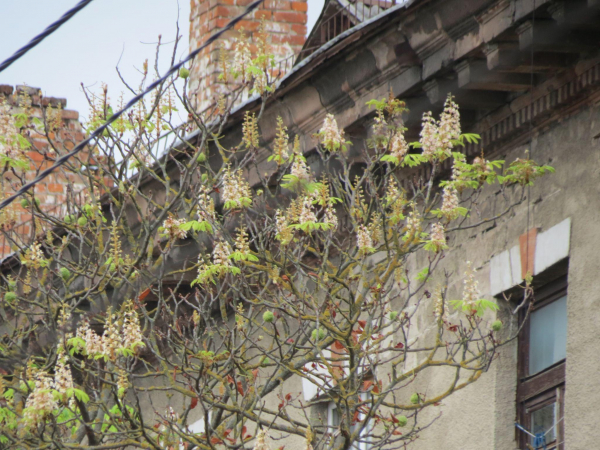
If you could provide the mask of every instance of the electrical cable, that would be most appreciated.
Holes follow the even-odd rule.
[[[142,92],[133,97],[122,109],[115,113],[102,125],[95,130],[90,136],[80,143],[70,152],[58,158],[52,166],[44,170],[34,179],[30,182],[24,185],[14,194],[0,202],[0,210],[5,208],[38,183],[46,178],[55,170],[66,163],[69,159],[81,151],[92,141],[102,135],[103,131],[112,123],[118,119],[121,115],[133,106],[146,95],[168,79],[168,77],[178,71],[184,64],[192,59],[208,46],[220,38],[226,32],[233,27],[247,15],[259,6],[264,0],[256,0],[248,6],[245,11],[233,19],[223,28],[213,35],[209,37],[205,43],[190,53],[182,60],[178,63],[170,67],[167,73],[152,83]]]
[[[0,72],[2,72],[32,49],[35,47],[70,19],[77,13],[94,0],[81,0],[76,6],[64,13],[62,17],[47,27],[43,32],[36,36],[26,45],[17,51],[10,57],[0,64]]]

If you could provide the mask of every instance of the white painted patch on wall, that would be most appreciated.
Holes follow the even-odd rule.
[[[537,237],[534,264],[535,275],[540,273],[557,262],[569,256],[570,246],[570,241],[571,219],[567,218],[561,222],[546,231],[539,233]]]
[[[514,285],[513,280],[510,261],[510,252],[506,250],[491,258],[490,265],[490,289],[493,296],[508,289]]]
[[[554,264],[568,257],[570,250],[571,219],[568,218],[548,229],[537,234],[534,259],[534,275],[539,274]],[[490,295],[495,296],[517,285],[522,282],[521,271],[521,258],[519,245],[515,245],[510,250],[506,250],[492,257],[490,264]]]

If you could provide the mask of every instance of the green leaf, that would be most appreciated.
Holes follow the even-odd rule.
[[[86,348],[86,344],[85,340],[79,337],[73,337],[67,340],[67,345],[71,347],[69,354],[73,355],[76,353],[82,353]]]
[[[180,225],[180,229],[184,231],[188,231],[194,227],[198,224],[198,222],[194,220],[192,220]],[[160,228],[159,231],[161,231]]]
[[[408,166],[409,167],[414,167],[427,161],[427,158],[420,154],[407,154],[404,158],[402,163],[402,167]]]
[[[389,162],[394,164],[397,165],[400,163],[399,158],[395,157],[391,155],[384,155],[381,159],[381,161],[385,162]]]
[[[89,397],[84,391],[76,388],[72,388],[73,392],[73,393],[78,400],[84,403],[85,403],[89,402],[90,398]],[[71,390],[70,388],[68,391]]]
[[[418,281],[423,282],[427,280],[429,273],[429,269],[430,268],[426,267],[420,271],[417,275],[416,277]]]

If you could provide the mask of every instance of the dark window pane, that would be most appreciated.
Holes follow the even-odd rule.
[[[341,420],[337,407],[333,406],[335,407],[330,407],[330,424],[329,424],[331,427],[336,428],[340,426]]]
[[[566,358],[567,311],[566,303],[567,297],[565,296],[535,311],[531,315],[529,359],[529,375],[534,374]]]

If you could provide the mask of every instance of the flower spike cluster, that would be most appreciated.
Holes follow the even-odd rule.
[[[216,283],[215,278],[221,278],[230,273],[237,275],[241,273],[240,269],[232,264],[232,259],[242,259],[240,250],[234,253],[230,245],[227,241],[220,239],[214,245],[211,257],[207,255],[200,255],[199,260],[199,266],[197,278],[191,284],[199,284]],[[245,248],[244,242],[245,236],[242,237],[238,236],[237,243]]]
[[[470,261],[467,261],[467,269],[465,273],[464,287],[463,292],[463,296],[462,300],[465,306],[470,306],[473,310],[476,306],[476,302],[480,299],[480,294],[478,286],[478,283],[475,279],[475,275],[476,271],[474,270]]]
[[[234,244],[235,244],[235,251],[230,254],[229,258],[235,261],[258,261],[258,258],[251,253],[250,246],[248,238],[248,233],[244,228],[240,228]]]
[[[403,160],[403,159],[408,152],[409,147],[402,132],[397,132],[392,138],[390,142],[390,156],[395,159],[398,163]]]
[[[281,244],[286,245],[290,243],[294,236],[294,230],[300,230],[306,233],[310,233],[316,230],[331,231],[336,231],[338,224],[338,220],[334,205],[339,199],[330,196],[329,190],[329,186],[326,181],[319,183],[315,183],[314,190],[306,195],[296,198],[290,205],[285,212],[277,211],[275,217],[277,237]]]
[[[252,203],[252,198],[251,189],[248,183],[244,178],[241,169],[232,173],[229,166],[225,171],[223,180],[222,193],[225,208],[227,209],[248,208]]]
[[[343,130],[339,129],[337,122],[333,114],[327,114],[322,127],[317,134],[321,143],[325,149],[331,152],[335,152],[340,150],[345,151],[349,142],[345,141]]]
[[[459,210],[459,201],[457,189],[451,184],[449,184],[444,187],[443,191],[442,200],[442,206],[441,210],[442,214],[448,221],[456,219],[460,215]]]
[[[434,296],[435,300],[434,309],[434,313],[436,320],[440,320],[444,321],[447,320],[447,308],[445,302],[444,295],[440,286],[435,291]]]
[[[169,240],[186,239],[188,233],[181,227],[186,223],[186,219],[177,219],[171,215],[163,222],[162,229],[163,235],[169,238]]]
[[[274,160],[279,166],[289,159],[289,137],[287,133],[287,127],[283,123],[283,119],[279,116],[277,119],[277,129],[276,136],[274,144],[274,154],[268,157],[268,161]]]
[[[250,75],[248,70],[252,62],[250,47],[249,43],[242,31],[240,34],[240,38],[236,39],[232,71],[236,77],[240,76],[243,83],[250,81]]]
[[[244,121],[242,127],[242,144],[247,148],[259,148],[259,139],[258,126],[255,113],[246,112],[244,117]]]
[[[444,109],[438,122],[434,119],[431,112],[424,113],[422,123],[422,129],[420,133],[420,142],[424,156],[427,160],[431,161],[436,158],[442,160],[450,157],[456,140],[461,137],[460,116],[458,106],[454,101],[450,94],[445,102]]]
[[[437,253],[444,249],[448,248],[446,240],[445,231],[444,226],[440,223],[434,223],[431,230],[429,243],[427,243],[425,247],[427,250],[431,250]]]
[[[145,346],[140,324],[132,302],[128,301],[123,304],[123,313],[120,315],[108,311],[103,333],[101,337],[91,329],[88,322],[84,321],[82,325],[77,329],[75,338],[71,338],[68,342],[77,352],[86,354],[88,358],[102,358],[113,361],[120,355],[127,356],[132,356],[138,347]]]
[[[38,242],[36,242],[27,249],[23,258],[23,264],[33,269],[38,269],[41,267],[45,267],[48,263],[41,248],[41,244]]]
[[[357,236],[356,241],[359,252],[359,254],[364,255],[370,253],[374,251],[373,245],[373,241],[369,232],[366,226],[361,224],[357,230]]]
[[[40,371],[35,374],[34,387],[32,393],[28,396],[23,414],[24,420],[27,426],[32,428],[36,426],[41,422],[57,408],[57,404],[52,393],[53,385],[52,378],[46,372]]]
[[[197,211],[198,219],[202,221],[214,222],[216,219],[214,202],[208,191],[205,186],[201,186],[199,190],[198,199],[198,204]]]
[[[256,436],[256,440],[254,445],[253,450],[270,450],[268,445],[266,442],[266,434],[262,429],[260,430],[259,430]]]

